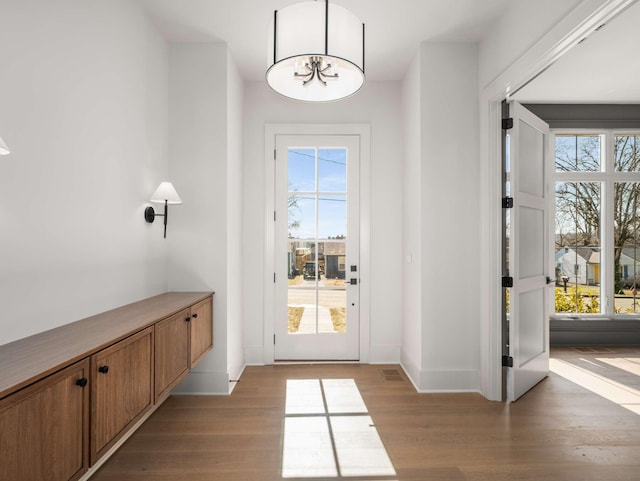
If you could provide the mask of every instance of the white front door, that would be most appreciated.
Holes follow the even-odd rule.
[[[359,360],[359,230],[359,175],[360,153],[359,137],[354,135],[276,135],[275,178],[275,360]]]
[[[508,368],[507,383],[507,400],[515,401],[549,374],[549,260],[548,217],[550,205],[546,179],[546,164],[548,125],[516,102],[509,105],[513,126],[507,133],[507,178],[513,199],[513,206],[508,236],[510,277],[514,280],[509,292],[508,314],[509,352],[513,366]]]

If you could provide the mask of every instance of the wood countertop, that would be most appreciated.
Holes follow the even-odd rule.
[[[212,296],[214,292],[168,292],[114,309],[0,346],[0,399],[42,378],[92,354],[159,321]]]

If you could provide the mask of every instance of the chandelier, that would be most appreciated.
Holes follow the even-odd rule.
[[[327,0],[319,1],[298,3],[274,12],[270,35],[270,58],[266,78],[268,85],[279,94],[292,99],[313,102],[338,100],[353,95],[364,85],[364,48],[365,28],[363,23],[348,10]]]

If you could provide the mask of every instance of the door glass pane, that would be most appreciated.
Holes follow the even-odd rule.
[[[614,243],[615,293],[614,312],[621,314],[635,314],[640,312],[638,293],[640,286],[640,241],[639,222],[640,214],[639,209],[640,185],[636,183],[615,183],[614,188]]]
[[[290,148],[288,152],[288,247],[287,251],[288,275],[288,334],[346,333],[347,329],[346,291],[345,276],[347,220],[346,165],[346,149],[335,149]]]
[[[342,334],[347,332],[346,313],[346,292],[345,288],[338,288],[340,289],[318,290],[318,331],[328,333],[340,333]]]
[[[555,299],[555,313],[600,313],[600,285],[600,247],[601,184],[597,182],[557,182],[555,193],[555,276],[556,280]]]
[[[344,149],[319,149],[318,168],[318,190],[321,192],[346,192],[346,184],[347,180],[346,171],[347,160],[346,157],[347,151]]]
[[[347,229],[346,195],[338,195],[322,194],[318,200],[318,239],[346,239]]]
[[[600,135],[556,135],[555,140],[556,172],[596,172],[601,170],[602,139]]]
[[[315,182],[316,178],[315,169],[315,149],[305,148],[289,149],[288,162],[288,180],[289,190],[293,192],[314,192],[316,187]]]
[[[615,136],[614,145],[615,170],[618,172],[636,172],[640,171],[640,136],[636,135],[624,135],[622,136]]]
[[[302,194],[290,191],[288,197],[288,224],[289,238],[306,239],[315,239],[316,229],[316,207],[315,196],[308,194]]]

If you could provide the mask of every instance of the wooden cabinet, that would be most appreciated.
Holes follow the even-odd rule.
[[[0,480],[41,481],[62,481],[75,480],[81,477],[88,467],[88,441],[89,361],[85,360],[68,367],[12,395],[0,400]]]
[[[0,346],[0,481],[73,481],[89,477],[132,431],[136,425],[158,407],[171,390],[204,355],[212,346],[212,292],[170,292],[124,306],[20,340]]]
[[[99,352],[91,357],[91,460],[92,464],[132,425],[146,412],[152,407],[154,401],[153,396],[153,327],[150,327]]]
[[[155,397],[156,401],[168,395],[171,389],[177,385],[186,375],[189,369],[193,368],[213,347],[212,306],[212,296],[184,310],[155,324]]]
[[[183,377],[187,372],[190,366],[189,361],[189,350],[190,332],[189,328],[190,312],[187,308],[177,314],[157,323],[155,327],[155,399],[157,400],[168,393]]]
[[[196,365],[213,346],[212,300],[212,296],[191,307],[190,338],[190,362],[189,367],[191,368]]]

